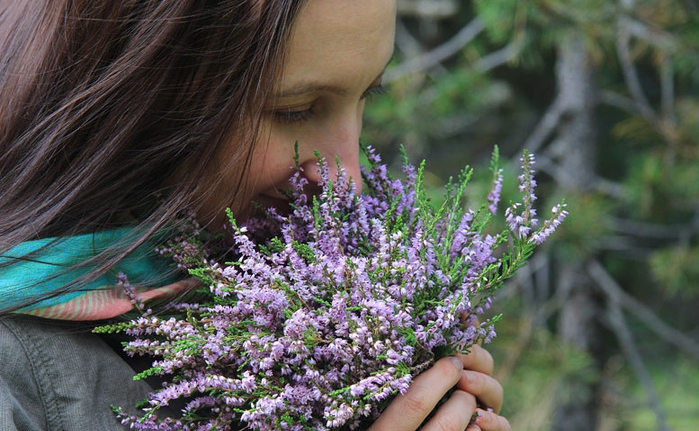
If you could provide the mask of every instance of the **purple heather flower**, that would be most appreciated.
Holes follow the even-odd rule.
[[[465,181],[451,191],[443,212],[428,207],[421,181],[423,168],[405,164],[403,181],[392,179],[373,148],[365,149],[371,166],[362,172],[367,193],[359,196],[341,166],[333,179],[324,160],[319,160],[322,193],[311,200],[304,192],[307,181],[299,166],[290,179],[292,212],[284,215],[270,209],[266,218],[253,218],[240,227],[233,223],[230,231],[234,246],[225,265],[206,259],[195,224],[193,240],[182,234],[160,252],[171,255],[182,268],[203,270],[210,285],[209,296],[202,302],[169,307],[170,318],[145,315],[130,322],[124,331],[135,338],[125,348],[129,354],[154,356],[153,368],[141,376],[160,375],[166,383],[150,396],[142,418],[118,414],[123,423],[137,429],[231,429],[235,423],[256,430],[356,429],[378,416],[387,398],[406,391],[414,376],[434,362],[437,351],[464,352],[478,340],[490,341],[496,333],[488,317],[475,326],[475,317],[491,307],[493,290],[514,274],[503,271],[500,250],[508,236],[518,240],[505,255],[522,260],[521,248],[543,243],[567,215],[564,205],[555,206],[552,217],[537,230],[532,156],[525,152],[519,186],[524,198],[505,209],[506,231],[499,235],[484,233],[481,212],[461,208],[456,194],[465,187]],[[495,215],[502,190],[502,170],[498,169],[485,207]],[[180,418],[158,418],[159,409],[182,399],[187,401]]]
[[[523,211],[522,215],[523,219],[522,227],[528,228],[524,235],[527,236],[531,228],[536,227],[538,223],[536,217],[536,211],[533,207],[533,202],[538,199],[535,193],[536,181],[534,177],[535,172],[533,168],[535,161],[534,154],[525,151],[521,159],[522,165],[522,173],[518,178],[520,182],[519,189],[523,194]]]
[[[552,234],[568,215],[565,203],[559,203],[554,206],[551,211],[552,213],[552,217],[546,221],[540,230],[532,234],[530,241],[533,241],[536,245],[540,245]]]
[[[498,169],[494,183],[492,188],[490,192],[487,197],[488,204],[488,208],[491,214],[496,214],[499,201],[500,201],[502,188],[503,176],[503,169]]]

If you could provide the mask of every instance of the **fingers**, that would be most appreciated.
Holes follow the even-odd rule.
[[[494,367],[494,362],[492,357],[488,351],[478,345],[473,345],[470,349],[469,355],[457,355],[464,365],[464,368],[489,375],[492,375]]]
[[[479,400],[481,406],[492,409],[495,413],[499,412],[502,406],[503,398],[503,389],[500,383],[492,377],[482,373],[468,370],[464,370],[460,379],[456,387],[473,395]]]
[[[511,431],[511,427],[508,420],[505,418],[487,410],[477,409],[477,418],[466,429],[466,431]]]
[[[447,357],[439,360],[429,369],[416,377],[405,394],[397,396],[368,430],[373,431],[383,431],[416,430],[448,390],[457,384],[462,377],[463,365],[462,361],[453,357]],[[474,397],[464,393],[457,400],[467,397]],[[466,414],[471,415],[475,407],[475,398],[473,408]],[[455,407],[451,404],[448,411]],[[467,421],[461,429],[465,429]]]
[[[416,377],[404,395],[398,395],[368,430],[373,431],[405,431],[418,429],[442,398],[452,388],[456,389],[421,429],[425,431],[449,431],[453,430],[482,431],[511,431],[508,420],[497,414],[502,406],[503,392],[502,386],[491,375],[493,371],[493,358],[487,351],[479,346],[473,346],[468,355],[459,355],[440,359],[429,369]],[[472,421],[474,412],[479,412],[476,420]]]
[[[494,366],[493,359],[488,351],[479,346],[473,346],[468,355],[457,355],[464,365],[464,370],[462,376],[456,387],[476,396],[481,406],[499,412],[502,405],[503,397],[503,389],[499,382],[491,376]]]
[[[476,401],[473,395],[460,390],[455,390],[448,400],[438,409],[433,417],[421,429],[421,431],[462,431],[468,426],[472,419],[474,411],[476,411]]]

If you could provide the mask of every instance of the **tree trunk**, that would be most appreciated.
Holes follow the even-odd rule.
[[[597,320],[600,305],[593,291],[592,283],[584,268],[584,263],[573,262],[564,266],[558,281],[558,287],[564,299],[559,318],[558,332],[561,341],[586,355],[592,360],[588,368],[573,371],[561,377],[554,411],[552,431],[592,431],[597,429],[599,401],[599,383],[597,377],[600,373],[601,362],[597,357],[600,349],[597,342],[600,336]]]
[[[561,262],[557,288],[562,302],[558,325],[558,333],[562,342],[589,356],[594,369],[583,372],[574,372],[562,378],[553,418],[552,431],[591,431],[597,429],[598,415],[598,383],[596,378],[601,364],[597,343],[600,338],[597,316],[601,306],[595,297],[593,284],[585,270],[585,262],[588,256],[579,255],[577,261]],[[557,65],[558,103],[562,111],[556,134],[551,148],[558,162],[556,176],[562,188],[576,195],[585,193],[593,182],[595,171],[596,139],[596,128],[594,117],[596,102],[596,87],[593,64],[586,51],[580,35],[572,35],[559,43]]]

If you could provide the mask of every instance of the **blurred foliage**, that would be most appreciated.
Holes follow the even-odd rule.
[[[658,282],[659,286],[664,289],[668,295],[679,296],[686,298],[691,298],[699,294],[699,286],[696,282],[699,277],[699,247],[677,246],[660,249],[653,254],[650,259],[650,264],[652,272]]]
[[[606,222],[613,211],[615,205],[606,197],[592,194],[576,193],[568,190],[565,194],[565,198],[569,211],[573,216],[568,218],[565,223],[561,225],[560,229],[552,239],[560,258],[570,261],[582,259],[597,250],[610,234],[611,226]]]
[[[699,385],[699,374],[696,369],[696,363],[682,358],[670,362],[660,361],[651,365],[655,383],[659,392],[663,394],[662,403],[667,409],[668,423],[672,429],[680,431],[696,429],[699,422],[699,410],[697,406],[696,389]],[[637,414],[630,417],[625,429],[636,431],[657,431],[656,420],[648,410],[642,410]],[[636,384],[630,384],[628,390],[633,396],[632,400],[639,404],[643,402],[645,395],[643,388]],[[633,404],[626,407],[634,408]]]
[[[595,183],[564,191],[556,180],[557,155],[551,139],[538,143],[540,213],[564,196],[571,214],[531,271],[531,280],[516,279],[495,306],[507,316],[499,324],[500,336],[490,348],[507,370],[501,377],[506,387],[506,413],[517,430],[544,430],[551,426],[556,386],[565,383],[569,376],[582,376],[589,371],[589,354],[561,344],[556,335],[555,281],[557,264],[593,258],[601,262],[617,284],[652,310],[657,317],[699,343],[699,254],[699,3],[694,0],[454,0],[459,11],[450,17],[400,16],[396,58],[386,76],[416,55],[415,44],[424,55],[449,40],[462,28],[478,19],[484,29],[453,55],[433,67],[390,78],[388,96],[370,101],[366,108],[365,139],[399,161],[398,144],[404,144],[413,161],[426,158],[429,182],[438,188],[467,164],[476,169],[468,194],[477,201],[489,192],[491,178],[487,168],[494,145],[499,145],[503,160],[507,160],[505,192],[514,189],[522,147],[557,96],[557,49],[573,36],[581,36],[585,48],[594,65],[599,104],[593,113],[597,129]],[[699,429],[699,411],[696,407],[699,375],[696,359],[680,353],[640,322],[630,319],[629,327],[656,385],[670,430]],[[602,375],[592,376],[603,384],[599,430],[610,431],[658,429],[656,413],[611,331],[603,342]],[[503,196],[504,205],[515,197]]]

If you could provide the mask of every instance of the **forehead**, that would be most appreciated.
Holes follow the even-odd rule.
[[[291,37],[282,85],[286,82],[295,82],[312,77],[329,81],[338,81],[355,78],[365,72],[376,74],[382,70],[392,53],[395,28],[395,0],[309,0],[300,11],[292,27]]]

